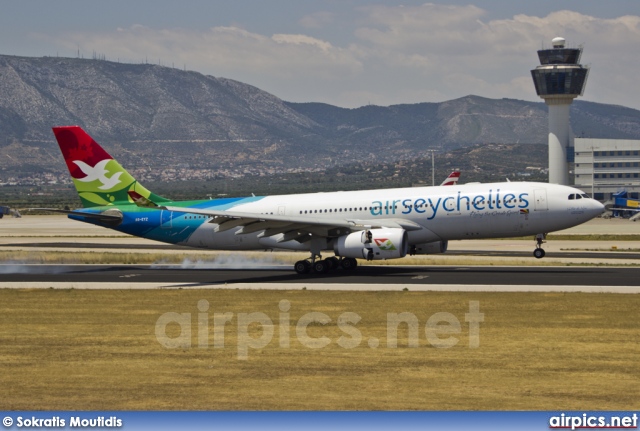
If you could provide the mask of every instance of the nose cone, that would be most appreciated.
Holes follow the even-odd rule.
[[[601,203],[594,199],[591,199],[593,207],[592,211],[593,215],[592,217],[597,217],[603,213],[604,213],[605,209],[604,208],[604,204]]]
[[[585,222],[599,216],[605,212],[605,208],[603,204],[596,200],[591,198],[586,199],[581,199],[581,208],[577,209],[578,208],[574,209],[575,213],[582,222]]]
[[[605,209],[604,204],[600,203],[601,202],[594,200],[596,199],[590,199],[591,208],[590,209],[590,213],[592,214],[591,218],[597,217],[605,212]]]
[[[570,214],[575,217],[575,221],[579,223],[583,223],[596,217],[604,213],[605,209],[604,205],[595,199],[589,197],[581,191],[577,189],[571,189],[572,193],[569,195],[569,199],[566,201],[568,205],[567,208]]]

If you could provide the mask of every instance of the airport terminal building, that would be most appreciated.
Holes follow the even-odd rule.
[[[632,199],[640,199],[640,140],[597,139],[585,138],[575,138],[574,142],[575,160],[574,170],[575,174],[575,186],[600,201],[605,201],[611,199],[612,194],[625,189]]]

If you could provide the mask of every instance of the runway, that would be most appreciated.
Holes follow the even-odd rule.
[[[249,259],[233,253],[220,254],[170,245],[124,235],[114,235],[113,231],[55,216],[34,216],[28,218],[3,220],[0,224],[0,250],[8,253],[9,262],[0,263],[0,288],[151,289],[178,289],[201,288],[367,290],[409,290],[510,291],[564,291],[640,293],[640,269],[630,267],[640,262],[640,224],[626,221],[596,219],[565,232],[569,234],[599,233],[604,234],[637,234],[639,240],[574,241],[570,240],[552,241],[544,245],[548,255],[541,262],[560,266],[518,266],[514,258],[527,262],[538,262],[532,257],[533,241],[499,240],[452,241],[446,254],[436,256],[429,266],[418,264],[403,266],[400,259],[397,266],[362,266],[353,272],[340,270],[324,275],[297,275],[292,269],[293,261],[280,265],[271,253]],[[126,252],[139,254],[152,253],[185,255],[184,264],[168,265],[123,264],[93,265],[29,264],[32,255],[54,253],[72,254],[83,251],[117,253]],[[28,252],[23,262],[15,262],[10,255],[14,252]]]
[[[226,288],[295,290],[300,289],[345,290],[403,290],[496,291],[595,292],[640,293],[640,280],[638,269],[614,267],[474,267],[374,266],[360,267],[354,271],[337,270],[324,275],[297,275],[288,266],[256,269],[204,268],[188,268],[154,265],[0,265],[1,282],[0,288],[59,288],[98,289],[172,289],[201,288],[205,289]]]

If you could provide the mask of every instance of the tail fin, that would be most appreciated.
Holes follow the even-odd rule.
[[[169,201],[152,193],[139,183],[111,156],[79,126],[66,126],[62,127],[54,127],[53,131],[84,207],[106,206],[133,203],[128,194],[130,190],[153,201]]]
[[[440,186],[447,186],[456,185],[458,182],[460,175],[460,171],[452,171],[449,175],[443,182]]]

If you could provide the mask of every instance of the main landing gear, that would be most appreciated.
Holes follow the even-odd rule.
[[[294,268],[297,273],[302,275],[313,272],[320,274],[324,274],[334,269],[341,267],[346,270],[354,270],[357,266],[357,260],[354,258],[345,258],[341,257],[339,258],[335,256],[324,259],[319,255],[312,254],[312,256],[308,259],[299,261],[294,264]],[[317,261],[316,257],[319,258]]]
[[[546,242],[546,235],[548,234],[537,234],[536,237],[536,248],[533,253],[533,256],[538,259],[540,259],[544,257],[546,253],[544,249],[542,248],[542,244]]]

